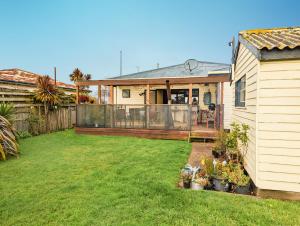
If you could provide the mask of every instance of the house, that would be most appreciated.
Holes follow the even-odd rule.
[[[238,43],[235,53],[232,74],[232,94],[234,98],[232,113],[232,120],[239,123],[247,123],[250,127],[250,139],[246,159],[246,168],[257,188],[260,194],[267,196],[275,190],[280,191],[287,191],[281,194],[285,196],[297,194],[299,198],[300,186],[300,27],[293,28],[285,28],[263,29],[240,31]]]
[[[0,86],[1,88],[14,89],[21,90],[32,91],[37,88],[36,87],[36,82],[37,78],[41,75],[23,70],[15,68],[16,69],[8,69],[0,70]],[[75,94],[76,92],[76,86],[71,84],[67,84],[59,81],[56,81],[57,86],[61,89],[67,94]],[[55,80],[51,78],[51,80],[54,84]]]
[[[79,132],[87,131],[96,133],[109,134],[123,134],[134,133],[134,135],[139,135],[143,134],[147,137],[156,133],[157,138],[178,139],[176,138],[186,139],[190,131],[200,131],[204,137],[209,137],[209,132],[213,132],[215,137],[216,131],[221,128],[229,129],[231,120],[232,95],[229,76],[230,65],[226,64],[201,61],[191,59],[182,64],[145,71],[111,78],[104,80],[94,80],[75,83],[79,86],[90,86],[94,85],[98,86],[98,104],[101,104],[102,86],[108,86],[110,91],[109,101],[109,105],[102,106],[97,106],[79,105],[77,109],[77,127]],[[104,107],[107,116],[100,118],[101,112]],[[173,136],[171,132],[178,134]]]

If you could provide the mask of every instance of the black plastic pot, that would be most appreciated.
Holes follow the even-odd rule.
[[[240,194],[246,194],[244,195],[249,194],[250,194],[250,184],[249,184],[245,186],[237,186],[235,189],[235,193]]]
[[[224,181],[223,179],[213,178],[213,181],[214,189],[218,191],[225,191],[225,192],[229,191],[229,184],[225,182]]]
[[[215,150],[212,150],[212,154],[214,157],[215,158],[219,158],[219,152]]]
[[[187,189],[191,187],[191,180],[187,181],[183,181],[183,187]]]

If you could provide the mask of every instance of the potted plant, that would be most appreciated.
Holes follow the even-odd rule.
[[[225,170],[228,181],[232,184],[232,188],[233,192],[240,194],[249,194],[250,192],[250,177],[245,174],[244,171],[243,166],[240,164],[239,163],[237,164],[233,162],[231,162]]]
[[[183,187],[186,188],[190,188],[191,186],[191,182],[193,174],[192,167],[189,165],[187,165],[182,169],[181,174],[181,178],[183,183]]]
[[[207,177],[202,176],[198,176],[192,180],[192,182],[191,186],[192,190],[202,190],[206,187],[204,186],[207,186],[209,182]]]
[[[219,131],[217,138],[215,142],[215,144],[212,150],[212,155],[216,158],[223,157],[226,152],[226,145],[227,133],[223,130],[221,131]]]
[[[242,175],[241,176],[239,181],[237,181],[236,186],[234,190],[236,193],[241,194],[250,194],[250,177],[244,174]]]
[[[245,124],[240,125],[236,123],[231,123],[232,128],[231,132],[226,135],[226,151],[227,159],[233,161],[237,163],[239,162],[243,162],[243,159],[247,152],[248,142],[249,139],[248,134],[249,126]]]
[[[225,164],[219,161],[216,161],[214,170],[213,179],[213,185],[215,190],[220,191],[228,191],[229,189],[229,185],[227,181],[227,179],[224,175],[223,171],[224,171]]]
[[[208,182],[205,186],[205,189],[208,190],[212,190],[212,177],[214,173],[214,168],[213,159],[210,157],[205,156],[200,159],[200,160],[202,172],[205,172],[205,176],[206,176]]]

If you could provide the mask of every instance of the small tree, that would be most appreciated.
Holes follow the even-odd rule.
[[[51,81],[50,77],[47,75],[45,76],[40,76],[38,77],[36,82],[37,84],[37,88],[35,91],[35,97],[36,99],[44,104],[45,116],[46,132],[48,132],[48,118],[49,106],[57,104],[59,104],[60,100],[60,91],[55,87]]]

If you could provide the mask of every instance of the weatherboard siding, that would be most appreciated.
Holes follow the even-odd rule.
[[[232,107],[233,105],[232,114],[232,121],[240,124],[244,123],[250,126],[249,135],[249,144],[247,149],[247,153],[245,157],[245,167],[255,184],[256,182],[257,173],[256,158],[256,140],[257,128],[256,124],[257,96],[257,79],[259,71],[259,61],[255,57],[244,45],[240,44],[239,53],[234,70],[234,81],[232,84]],[[235,82],[238,80],[246,74],[246,96],[245,107],[235,107]]]
[[[257,140],[258,138],[258,186],[263,189],[282,190],[300,192],[300,60],[282,61],[261,62],[259,81],[258,115],[257,119],[258,129]]]
[[[230,129],[230,126],[232,118],[232,87],[231,87],[229,82],[225,82],[224,85],[224,89],[223,93],[224,99],[224,128],[226,129]]]

